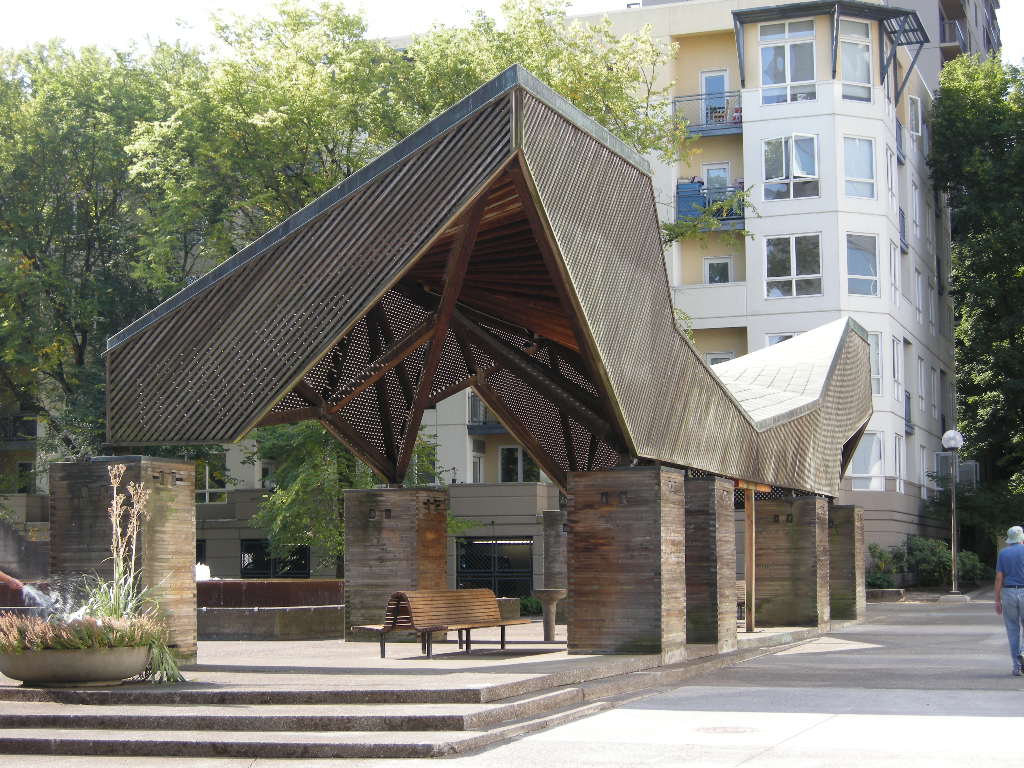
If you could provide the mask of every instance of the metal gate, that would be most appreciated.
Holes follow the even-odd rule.
[[[533,587],[532,537],[505,537],[501,538],[463,537],[457,539],[457,588],[489,588],[499,597],[525,597],[531,594]]]

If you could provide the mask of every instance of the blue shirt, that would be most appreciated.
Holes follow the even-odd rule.
[[[1004,575],[1004,585],[1019,586],[1024,586],[1024,544],[1018,543],[1004,548],[998,553],[996,571]]]

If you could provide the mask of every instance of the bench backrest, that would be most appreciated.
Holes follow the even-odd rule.
[[[466,589],[462,590],[420,590],[394,593],[388,603],[385,623],[397,627],[415,627],[500,622],[501,617],[494,593],[489,589]]]

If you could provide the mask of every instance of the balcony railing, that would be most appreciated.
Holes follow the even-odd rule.
[[[676,193],[676,221],[680,222],[698,217],[712,204],[724,201],[741,191],[740,187],[706,187],[699,182],[678,182]],[[722,221],[724,229],[735,229],[741,227],[745,216],[743,205],[741,200],[738,204],[726,208],[718,217]],[[724,226],[727,222],[733,226]]]
[[[904,253],[909,252],[909,244],[907,237],[906,215],[904,209],[900,208],[899,211],[899,228],[900,248]]]
[[[906,157],[904,143],[904,128],[902,124],[899,120],[896,120],[896,149],[897,159],[899,164],[905,164]]]
[[[35,418],[30,416],[0,416],[0,440],[7,441],[25,441],[37,439],[37,422]]]
[[[739,91],[725,91],[727,92],[706,93],[683,96],[673,99],[673,115],[686,120],[690,133],[701,135],[716,135],[742,132],[742,111]]]
[[[969,52],[969,46],[967,37],[959,21],[955,20],[946,20],[940,26],[940,43],[943,45],[958,45],[961,52]]]

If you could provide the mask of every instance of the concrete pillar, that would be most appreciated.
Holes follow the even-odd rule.
[[[156,602],[169,630],[169,644],[186,663],[194,663],[197,649],[196,590],[193,571],[196,534],[194,465],[189,461],[140,456],[96,457],[89,461],[53,463],[49,473],[50,501],[50,571],[52,578],[66,578],[88,573],[111,576],[110,545],[112,533],[108,510],[113,496],[107,468],[118,463],[126,466],[120,491],[125,494],[129,482],[141,483],[151,491],[148,504],[149,518],[142,524],[139,537],[138,558],[143,582]]]
[[[737,646],[736,599],[736,549],[734,515],[734,482],[720,477],[704,479],[687,478],[685,482],[685,527],[686,639],[689,644],[713,644],[720,653],[735,650]]]
[[[758,626],[815,626],[826,630],[829,622],[829,554],[827,501],[821,497],[805,496],[787,499],[758,501],[756,507],[756,613]]]
[[[448,495],[445,489],[395,489],[344,490],[346,626],[382,623],[388,598],[396,591],[422,589],[443,590],[448,588],[446,555]],[[353,639],[374,639],[357,635]]]
[[[829,504],[828,517],[830,556],[829,586],[830,602],[830,616],[832,620],[859,620],[864,618],[866,607],[865,576],[865,550],[863,520],[863,511],[860,507]]]
[[[568,474],[568,527],[567,556],[569,597],[568,646],[570,653],[616,653],[659,654],[665,664],[685,659],[684,480],[683,471],[654,465],[606,471]]]

